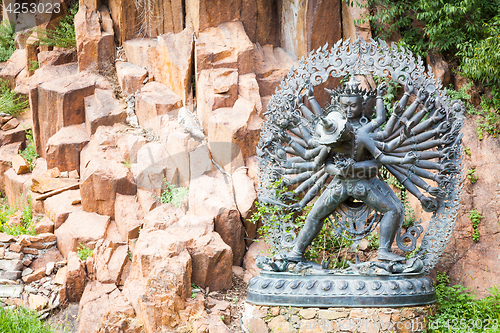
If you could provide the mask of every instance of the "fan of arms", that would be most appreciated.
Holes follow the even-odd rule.
[[[421,201],[424,210],[433,211],[437,209],[440,199],[445,199],[451,174],[459,171],[452,161],[457,153],[457,143],[462,122],[456,120],[453,110],[447,114],[444,108],[436,108],[434,97],[430,97],[423,88],[418,91],[413,102],[408,105],[409,97],[414,91],[411,80],[406,83],[404,96],[396,103],[388,120],[382,97],[387,86],[384,82],[374,91],[360,90],[356,78],[352,77],[344,89],[328,90],[333,102],[323,110],[315,99],[312,86],[305,87],[306,92],[297,96],[296,104],[299,111],[297,118],[278,121],[279,130],[278,135],[285,149],[279,149],[273,157],[286,175],[283,179],[286,186],[298,185],[293,191],[285,194],[291,199],[304,193],[302,200],[291,207],[296,210],[300,210],[317,196],[320,191],[333,177],[346,178],[369,178],[383,166],[411,193]],[[304,105],[304,97],[309,101],[310,109]],[[372,119],[374,99],[376,116]]]

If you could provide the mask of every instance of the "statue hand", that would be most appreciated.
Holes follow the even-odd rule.
[[[432,118],[435,123],[441,120],[446,116],[444,108],[440,108],[436,110],[433,115]]]
[[[425,102],[424,105],[427,110],[429,110],[434,107],[435,103],[435,98],[433,97],[428,98]]]
[[[451,133],[446,133],[441,139],[442,144],[448,145],[453,143],[455,139],[455,136]]]
[[[437,203],[435,200],[435,199],[423,196],[420,199],[422,206],[425,211],[430,212],[437,210]]]
[[[415,87],[412,80],[408,79],[407,79],[404,86],[404,91],[407,95],[408,94],[414,93]]]
[[[290,134],[287,132],[283,130],[282,130],[278,133],[280,140],[281,138],[281,141],[288,143],[292,140]]]
[[[408,152],[403,159],[403,164],[411,164],[415,163],[417,159],[417,155],[413,152]]]
[[[382,96],[387,91],[388,87],[388,86],[387,82],[382,82],[379,86],[378,84],[377,91],[377,96]]]
[[[421,88],[418,92],[417,95],[417,99],[420,103],[424,101],[428,97],[429,93],[427,92],[425,88]]]
[[[428,193],[436,197],[440,198],[444,198],[446,195],[445,191],[442,189],[438,187],[431,187],[428,189]]]
[[[399,103],[395,103],[393,107],[393,113],[397,114],[395,115],[399,115],[404,111],[403,109]]]
[[[443,134],[447,132],[450,128],[450,124],[447,122],[443,122],[438,126],[437,131],[438,133]]]

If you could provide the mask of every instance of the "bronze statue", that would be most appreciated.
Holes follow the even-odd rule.
[[[412,141],[406,144],[421,144],[430,137],[441,136],[432,145],[437,146],[446,143],[447,137],[442,137],[448,128],[447,123],[443,123],[436,128],[419,137],[420,132],[443,118],[442,110],[435,110],[433,98],[429,98],[425,90],[421,89],[416,99],[402,115],[413,87],[409,81],[405,86],[405,95],[395,106],[392,115],[383,131],[379,127],[386,122],[386,113],[382,97],[387,85],[384,83],[378,86],[376,91],[366,91],[359,88],[359,83],[353,75],[343,89],[329,92],[333,99],[328,115],[323,111],[314,97],[312,86],[307,88],[307,96],[313,112],[308,109],[299,97],[297,103],[303,114],[318,115],[313,134],[305,126],[299,126],[300,133],[310,148],[304,148],[298,143],[284,130],[280,132],[280,138],[290,146],[289,152],[304,159],[304,162],[292,163],[287,160],[282,163],[287,172],[307,172],[311,170],[321,170],[322,175],[314,177],[326,179],[328,175],[334,177],[314,205],[307,217],[306,222],[299,234],[293,250],[285,255],[289,261],[301,261],[306,248],[321,230],[324,221],[343,202],[361,201],[373,210],[384,214],[380,222],[380,234],[378,259],[385,261],[402,261],[406,259],[391,252],[391,246],[404,218],[404,207],[396,195],[386,183],[377,177],[381,166],[387,166],[410,192],[419,198],[426,210],[431,211],[437,208],[435,200],[422,194],[414,184],[419,184],[428,193],[438,195],[443,191],[439,188],[430,186],[418,176],[407,171],[411,168],[420,168],[421,164],[429,165],[428,161],[421,163],[420,159],[443,157],[444,151],[437,151],[429,156],[405,151],[405,137],[399,136],[387,142],[382,141],[390,137],[400,128],[404,126],[404,133],[411,133]],[[294,209],[301,210],[318,191],[313,187],[300,202],[294,205]],[[371,100],[376,96],[376,116],[372,121],[368,120],[373,111]],[[292,185],[298,179],[302,179],[300,175],[295,178],[285,178],[285,184]],[[425,115],[432,112],[432,116],[417,128],[415,127]],[[441,175],[428,177],[434,180],[441,181],[445,179]],[[420,112],[414,114],[420,104],[425,105]],[[293,195],[299,195],[301,188],[294,190]],[[446,174],[449,169],[441,168]],[[424,148],[432,148],[427,144]],[[437,163],[436,168],[442,167]]]
[[[463,123],[463,103],[449,98],[430,70],[426,72],[422,62],[405,49],[372,40],[369,44],[359,38],[356,42],[340,41],[330,49],[326,46],[313,52],[285,77],[268,105],[257,151],[259,162],[259,202],[274,208],[262,218],[269,237],[277,253],[274,257],[259,257],[257,263],[261,270],[260,275],[250,280],[247,301],[258,304],[309,306],[384,306],[430,304],[436,299],[431,279],[424,276],[435,266],[450,237],[458,213],[463,175],[461,171],[462,154],[460,129]],[[336,236],[358,242],[379,227],[379,245],[377,261],[351,263],[348,269],[329,269],[326,259],[320,265],[304,260],[305,251],[322,229],[326,220],[333,224]],[[419,199],[423,209],[433,213],[426,231],[419,222],[403,230],[404,206],[381,174],[382,170],[396,178],[407,191]],[[392,110],[386,110],[383,99],[387,86],[385,82],[366,90],[361,88],[357,78],[368,75],[390,78],[404,87],[404,95],[394,103]],[[316,100],[313,88],[326,82],[330,76],[347,80],[343,86],[332,90],[326,88],[331,101],[322,107]],[[307,207],[311,208],[302,227],[298,231],[293,219]],[[403,252],[414,252],[409,260],[391,251],[394,241]],[[417,240],[424,234],[418,250]]]

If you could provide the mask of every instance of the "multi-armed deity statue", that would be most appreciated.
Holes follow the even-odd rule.
[[[261,185],[258,196],[262,204],[277,207],[272,218],[264,219],[275,247],[280,253],[272,257],[258,257],[261,274],[250,281],[247,301],[262,304],[329,306],[383,306],[433,303],[435,298],[432,282],[424,275],[433,268],[449,239],[459,206],[461,183],[461,151],[462,103],[449,99],[430,71],[426,73],[421,61],[405,50],[372,41],[368,44],[362,40],[338,42],[331,50],[326,47],[313,52],[285,77],[269,104],[258,150]],[[378,228],[379,242],[377,261],[351,263],[349,269],[329,269],[327,260],[320,265],[304,260],[305,251],[322,229],[326,221],[333,224],[336,235],[357,242]],[[434,212],[417,251],[417,243],[425,228],[418,223],[402,232],[405,206],[380,174],[382,169],[396,178],[408,192],[418,198],[424,211]],[[388,86],[384,82],[369,89],[362,89],[358,78],[363,76],[389,77],[404,87],[404,94],[390,111],[385,109],[383,97]],[[316,100],[313,87],[324,83],[331,75],[348,81],[338,88],[324,87],[330,96],[330,102],[322,107]],[[302,228],[298,229],[293,217],[299,215],[309,204],[310,208]],[[404,252],[417,252],[409,261],[392,251],[394,242]]]

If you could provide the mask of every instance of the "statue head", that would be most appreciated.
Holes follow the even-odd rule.
[[[353,76],[351,76],[348,82],[344,84],[343,88],[331,90],[326,89],[332,99],[332,104],[337,104],[348,119],[371,118],[373,111],[373,102],[376,91],[374,90],[367,90],[360,88],[360,82]]]

